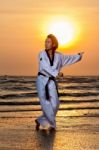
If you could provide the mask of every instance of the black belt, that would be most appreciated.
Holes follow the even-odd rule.
[[[49,78],[45,86],[46,96],[46,100],[50,101],[49,100],[49,97],[48,84],[50,80],[53,80],[55,83],[58,96],[59,98],[58,87],[58,86],[54,76],[53,76],[49,77]],[[38,72],[38,75],[41,75],[46,76],[46,75],[40,72]]]

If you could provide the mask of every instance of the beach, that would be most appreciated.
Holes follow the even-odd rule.
[[[35,123],[34,121],[36,117],[40,114],[40,112],[36,113],[32,112],[28,113],[27,112],[21,113],[14,113],[10,113],[0,114],[1,118],[0,119],[0,150],[62,150],[99,150],[99,118],[91,117],[68,117],[62,116],[62,118],[59,112],[58,113],[56,118],[57,127],[56,131],[49,132],[51,131],[48,130],[43,130],[41,127],[39,131],[35,131]]]
[[[42,112],[38,97],[37,96],[37,92],[35,86],[35,78],[31,77],[16,77],[2,76],[0,79],[0,88],[1,86],[0,93],[0,150],[99,150],[99,94],[98,90],[99,86],[99,77],[65,77],[59,80],[59,87],[60,99],[59,97],[61,103],[58,112],[56,116],[56,124],[57,126],[56,131],[51,132],[47,129],[44,130],[41,126],[39,131],[35,130],[35,120],[38,116],[42,114]]]

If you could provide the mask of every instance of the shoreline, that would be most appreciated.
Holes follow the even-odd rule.
[[[37,113],[38,112],[32,112],[26,113],[28,112],[23,113],[19,112],[20,113],[6,113],[8,114],[2,113],[2,115],[0,119],[0,150],[61,150],[59,149],[66,150],[99,150],[99,122],[97,118],[97,117],[71,117],[61,116],[60,112],[58,111],[56,118],[56,125],[57,123],[56,131],[51,133],[46,130],[42,130],[42,128],[38,131],[35,130],[35,118],[41,114],[41,112]]]

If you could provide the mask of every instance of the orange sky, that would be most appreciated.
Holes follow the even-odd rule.
[[[47,35],[46,28],[47,30],[46,23],[50,24],[49,20],[53,18],[55,19],[58,18],[63,18],[73,20],[81,29],[81,31],[78,40],[68,47],[64,46],[64,48],[58,47],[60,48],[56,49],[64,54],[75,54],[82,51],[85,51],[82,61],[68,67],[64,67],[61,71],[66,75],[99,75],[99,18],[99,0],[70,0],[69,1],[63,0],[49,0],[51,1],[43,0],[44,1],[38,0],[4,0],[2,1],[0,0],[0,75],[36,75],[38,71],[38,54],[44,47],[44,39],[45,41],[44,33],[44,29],[42,30],[43,27],[45,27],[45,35]]]

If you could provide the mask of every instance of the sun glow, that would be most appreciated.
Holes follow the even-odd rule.
[[[78,25],[75,21],[76,20],[64,19],[60,18],[60,19],[56,17],[54,17],[56,18],[48,21],[46,22],[48,23],[44,23],[44,25],[43,30],[44,28],[43,36],[46,32],[46,35],[50,34],[54,34],[57,38],[59,42],[59,45],[64,47],[65,46],[69,46],[73,44],[79,39],[79,35],[80,31],[79,29],[80,29]]]
[[[52,23],[49,28],[49,31],[48,32],[53,34],[57,36],[55,37],[57,37],[60,44],[61,45],[63,45],[71,41],[75,38],[75,30],[73,26],[71,26],[73,25],[68,22],[55,22],[57,23]]]

